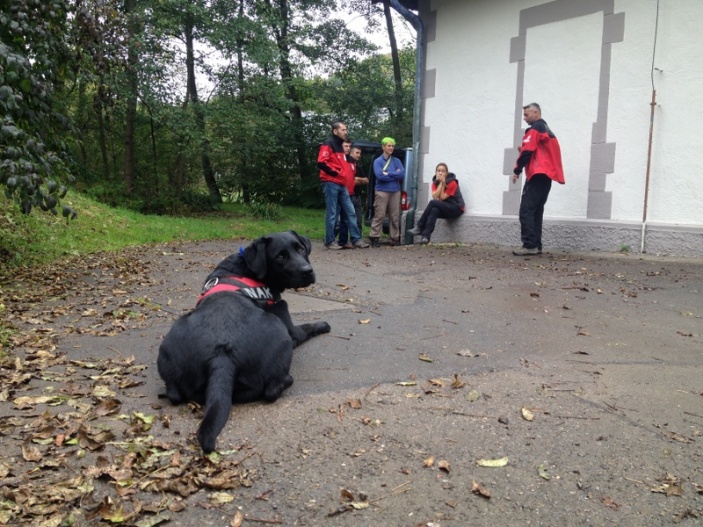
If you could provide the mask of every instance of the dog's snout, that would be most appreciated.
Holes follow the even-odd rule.
[[[309,281],[309,283],[314,283],[315,279],[315,275],[313,270],[311,266],[308,268],[303,270],[302,273],[304,280]]]

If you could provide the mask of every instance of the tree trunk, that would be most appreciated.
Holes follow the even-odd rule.
[[[99,82],[97,94],[94,97],[94,101],[93,105],[97,120],[98,136],[99,148],[100,148],[102,164],[103,180],[106,182],[110,180],[110,166],[107,141],[102,100],[102,95],[103,87],[102,81]]]
[[[246,176],[248,171],[248,148],[245,147],[238,150],[238,155],[240,159],[240,166],[239,175],[240,179],[241,199],[243,203],[249,203],[251,199],[250,185]],[[245,99],[245,81],[244,58],[245,42],[243,38],[239,37],[236,42],[237,50],[237,63],[238,95],[239,103],[244,105]],[[244,21],[244,14],[245,0],[239,0],[239,15],[240,21]]]
[[[84,132],[87,128],[86,89],[86,81],[82,76],[78,81],[78,99],[76,111],[76,117],[78,125],[79,143],[80,152],[82,165],[84,170],[88,167],[88,158],[85,145],[86,135]]]
[[[290,62],[290,47],[288,43],[288,31],[290,14],[287,0],[278,0],[280,20],[280,30],[276,32],[277,44],[280,54],[280,62],[281,78],[286,90],[286,96],[292,103],[290,110],[292,131],[298,162],[300,179],[303,180],[311,176],[311,172],[303,130],[304,126],[301,108],[299,104],[299,96],[296,89]]]
[[[393,66],[395,89],[395,100],[396,102],[395,115],[398,122],[402,121],[403,111],[403,96],[401,72],[397,45],[391,13],[389,0],[383,0],[384,11],[391,50],[391,54]]]
[[[222,203],[222,197],[216,181],[210,158],[210,143],[207,137],[204,113],[198,98],[195,73],[194,42],[194,23],[192,14],[187,11],[185,21],[186,59],[187,81],[187,86],[186,103],[192,103],[195,117],[198,134],[202,139],[200,144],[201,154],[201,164],[203,171],[203,176],[211,197],[217,203]]]
[[[135,10],[136,0],[125,0],[125,12],[128,19],[129,46],[126,71],[128,90],[126,108],[124,146],[124,167],[123,176],[126,195],[131,194],[134,188],[136,173],[135,150],[135,141],[134,137],[137,105],[137,97],[138,83],[136,70],[138,63],[138,58],[136,49],[138,26],[137,26]]]

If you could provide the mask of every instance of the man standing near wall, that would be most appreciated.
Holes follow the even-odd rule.
[[[522,246],[513,250],[513,254],[520,256],[542,254],[542,229],[544,209],[553,181],[565,184],[559,142],[547,124],[541,117],[541,109],[537,103],[531,103],[523,107],[523,119],[529,125],[525,132],[516,165],[513,171],[513,184],[525,168],[526,180],[522,194],[519,213]]]
[[[338,214],[347,222],[353,248],[369,248],[368,244],[362,241],[358,227],[355,212],[346,186],[347,176],[351,171],[343,147],[343,141],[347,138],[348,132],[346,124],[337,121],[333,123],[331,135],[323,142],[319,150],[317,163],[320,170],[320,178],[326,206],[325,231],[324,243],[326,248],[337,250],[342,249],[335,241],[335,226]]]

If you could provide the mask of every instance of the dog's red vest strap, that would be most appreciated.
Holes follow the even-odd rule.
[[[221,292],[234,292],[242,294],[257,302],[263,307],[274,305],[277,299],[271,291],[264,283],[246,277],[226,276],[225,277],[215,278],[206,282],[196,304],[196,306],[206,297]]]

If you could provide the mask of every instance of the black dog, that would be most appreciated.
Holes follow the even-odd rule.
[[[280,298],[284,289],[305,287],[315,283],[314,271],[307,258],[312,248],[309,239],[291,231],[264,236],[222,261],[208,277],[195,309],[175,322],[161,344],[157,363],[159,374],[166,383],[167,395],[173,404],[194,401],[205,406],[204,415],[197,436],[203,451],[207,453],[214,451],[217,437],[228,420],[232,404],[258,400],[275,401],[294,381],[289,372],[294,348],[316,335],[329,332],[331,328],[327,322],[297,325],[292,323],[287,304]]]

